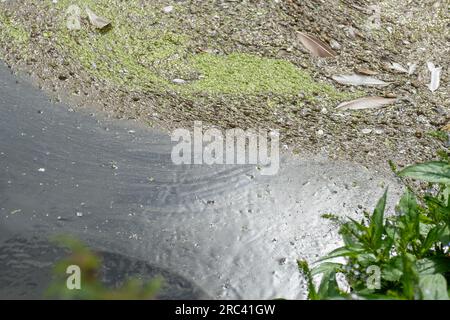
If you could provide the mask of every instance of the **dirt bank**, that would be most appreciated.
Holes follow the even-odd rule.
[[[1,56],[16,70],[24,70],[33,75],[37,83],[56,97],[80,106],[95,106],[119,118],[138,119],[150,125],[168,130],[178,127],[191,127],[194,119],[217,127],[258,127],[279,129],[286,148],[296,153],[312,153],[337,159],[379,164],[391,160],[400,165],[432,158],[440,150],[447,153],[445,133],[437,133],[449,120],[449,28],[448,1],[379,1],[380,25],[376,28],[370,23],[373,13],[368,9],[369,1],[204,1],[121,1],[117,0],[85,1],[19,1],[1,2],[0,21]],[[392,84],[382,88],[341,86],[331,79],[332,75],[349,73],[359,66],[379,72],[377,77]],[[397,104],[380,109],[342,112],[335,109],[337,103],[366,95],[397,96],[400,100]],[[334,46],[338,57],[328,59],[314,58],[299,42],[297,31],[307,32]],[[111,20],[113,25],[109,30],[99,31],[90,25],[84,10],[85,4],[98,14]],[[429,77],[426,64],[429,60],[443,67],[440,88],[433,93],[428,89]],[[66,26],[68,5],[79,5],[82,10],[80,30],[69,31]],[[417,71],[410,75],[389,68],[390,63],[417,63]]]

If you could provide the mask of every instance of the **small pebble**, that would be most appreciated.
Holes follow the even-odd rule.
[[[182,79],[173,79],[172,82],[176,84],[184,84],[186,81]]]
[[[165,13],[169,13],[173,11],[173,6],[167,6],[163,8],[163,12]]]
[[[332,49],[339,50],[341,49],[341,45],[335,40],[334,39],[330,40],[330,45]]]

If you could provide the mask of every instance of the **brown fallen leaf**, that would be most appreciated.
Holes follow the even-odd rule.
[[[379,73],[375,71],[365,68],[357,68],[356,67],[355,72],[359,74],[371,76],[374,75],[378,75]]]
[[[314,56],[321,57],[333,57],[337,55],[337,53],[328,45],[322,41],[312,36],[299,31],[297,31],[299,38],[301,42],[307,50],[308,49]]]
[[[111,24],[111,21],[103,17],[101,17],[97,15],[91,10],[87,7],[85,9],[89,19],[90,23],[95,27],[99,29],[103,29]]]
[[[398,100],[394,98],[374,97],[363,97],[365,98],[360,98],[355,100],[344,102],[340,104],[336,107],[336,109],[343,110],[356,110],[374,108],[380,108],[386,105],[395,103]]]
[[[440,129],[443,131],[445,131],[450,132],[450,123],[449,123]]]

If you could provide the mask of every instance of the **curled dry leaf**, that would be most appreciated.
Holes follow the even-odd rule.
[[[386,105],[392,104],[396,102],[398,100],[394,98],[374,97],[363,97],[365,98],[360,98],[355,100],[344,102],[337,106],[336,109],[341,110],[356,110],[374,108],[380,108]]]
[[[415,63],[408,63],[408,75],[410,75],[414,74],[417,68],[417,64]]]
[[[429,85],[428,84],[429,89],[433,92],[437,90],[439,88],[440,84],[440,78],[442,70],[442,68],[440,67],[435,67],[435,66],[432,62],[428,62],[427,64],[428,68],[431,73],[431,81]]]
[[[450,123],[449,123],[440,129],[443,131],[445,131],[450,132]]]
[[[90,23],[95,27],[99,29],[103,29],[111,24],[111,21],[103,17],[101,17],[97,15],[91,10],[87,7],[85,9],[89,19]]]
[[[417,65],[418,64],[412,63],[408,63],[408,69],[404,68],[401,64],[397,63],[392,63],[390,66],[390,68],[399,72],[403,73],[407,73],[408,75],[412,75],[416,71]]]
[[[352,74],[350,75],[340,75],[332,76],[333,80],[341,84],[357,86],[362,85],[370,86],[375,85],[385,86],[389,84],[389,83],[383,81],[372,77],[356,74]]]
[[[403,66],[398,63],[392,63],[390,67],[391,67],[391,69],[395,70],[402,73],[409,73],[408,69],[404,68]]]
[[[298,35],[300,40],[304,47],[310,51],[314,56],[321,57],[333,57],[337,55],[335,51],[328,45],[322,41],[312,36],[298,31]]]

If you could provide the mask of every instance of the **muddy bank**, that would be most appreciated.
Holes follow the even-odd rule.
[[[371,14],[368,1],[202,1],[72,1],[19,1],[1,3],[1,51],[4,59],[16,69],[31,72],[37,83],[57,98],[82,106],[96,107],[118,118],[137,119],[150,126],[166,130],[190,126],[195,119],[220,128],[241,127],[280,128],[283,142],[290,152],[304,154],[310,153],[339,160],[350,160],[366,164],[384,164],[390,159],[400,166],[432,158],[440,151],[447,152],[445,134],[437,133],[449,120],[448,71],[449,53],[448,8],[446,1],[402,1],[386,0],[377,3],[380,11],[380,28],[369,28]],[[377,77],[392,84],[381,88],[354,88],[337,84],[330,79],[332,75],[352,72],[356,68],[368,68],[379,73]],[[70,4],[86,6],[112,21],[112,28],[106,32],[99,32],[90,25],[85,14],[81,16],[81,30],[67,31],[67,9]],[[338,102],[365,95],[396,96],[400,98],[399,103],[382,109],[347,112],[335,111]],[[299,42],[296,31],[308,32],[333,45],[339,55],[331,59],[314,59]],[[440,88],[432,94],[427,87],[429,75],[425,65],[428,60],[444,68]],[[388,67],[392,63],[417,63],[419,69],[412,75],[403,74]]]

